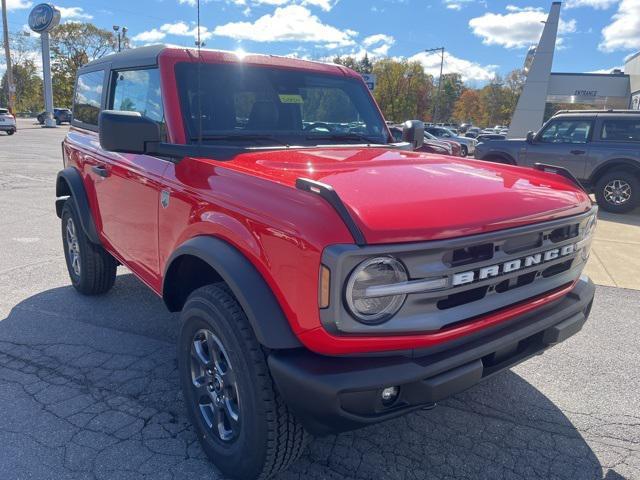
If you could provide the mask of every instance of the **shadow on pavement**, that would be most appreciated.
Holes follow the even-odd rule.
[[[637,208],[632,211],[628,213],[624,214],[619,214],[607,212],[602,209],[599,209],[598,214],[598,219],[603,220],[624,224],[634,226],[640,226],[640,208]]]
[[[130,275],[121,275],[109,295],[91,298],[79,296],[71,287],[56,288],[36,295],[16,305],[0,326],[0,478],[199,479],[219,478],[200,450],[184,412],[177,375],[174,342],[178,325],[177,316],[166,312],[163,302]],[[346,434],[315,439],[304,456],[279,479],[323,479],[356,478],[368,479],[473,478],[582,479],[603,478],[600,462],[575,427],[551,401],[516,374],[509,371],[447,401],[434,410],[417,412],[401,418]],[[612,480],[622,477],[610,471],[605,478]]]

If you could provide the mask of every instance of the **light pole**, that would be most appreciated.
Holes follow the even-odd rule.
[[[434,104],[432,116],[433,118],[432,122],[435,124],[437,122],[437,118],[439,114],[439,109],[441,89],[443,71],[444,57],[445,47],[437,47],[439,48],[428,49],[424,51],[427,53],[432,53],[440,51],[441,57],[440,71],[438,83],[438,87],[436,101]]]
[[[123,26],[121,30],[119,25],[113,25],[113,29],[116,35],[118,42],[118,51],[119,53],[122,49],[122,44],[126,38],[126,34],[128,30],[126,26]]]

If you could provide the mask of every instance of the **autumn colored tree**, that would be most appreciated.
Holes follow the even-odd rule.
[[[78,68],[92,60],[99,58],[115,50],[117,42],[112,32],[98,27],[90,23],[68,22],[55,27],[50,34],[51,56],[51,66],[53,82],[54,105],[63,107],[71,105],[75,78]]]
[[[426,74],[420,63],[386,58],[376,61],[373,67],[373,72],[377,77],[376,88],[373,93],[375,98],[387,119],[400,122],[409,119],[418,119],[425,120],[431,115],[429,110],[433,88],[432,77]]]
[[[471,123],[478,125],[481,123],[483,114],[481,100],[478,91],[470,89],[466,89],[459,97],[455,104],[453,116],[454,119],[461,123]]]

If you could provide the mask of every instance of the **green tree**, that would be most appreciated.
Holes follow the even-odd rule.
[[[438,121],[447,121],[453,118],[455,105],[465,88],[460,74],[456,73],[444,74],[442,80],[442,85],[439,96],[436,100],[438,101]]]
[[[78,68],[91,61],[114,51],[118,42],[109,30],[102,29],[90,23],[79,23],[71,22],[61,24],[50,33],[51,51],[51,65],[53,80],[54,105],[59,106],[71,106],[75,78]]]
[[[16,103],[15,107],[17,112],[39,112],[44,104],[42,90],[43,90],[42,79],[38,74],[38,69],[34,61],[30,59],[25,59],[20,63],[13,63],[12,68],[14,84],[16,89]],[[8,103],[7,93],[8,91],[6,71],[1,80],[2,90],[0,94],[0,104],[5,105]]]
[[[373,93],[375,98],[387,119],[394,121],[404,121],[408,119],[416,119],[427,120],[430,116],[429,110],[433,88],[432,77],[426,74],[421,64],[417,62],[409,62],[405,60],[397,60],[389,58],[377,60],[373,66],[373,72],[377,77],[376,88]]]

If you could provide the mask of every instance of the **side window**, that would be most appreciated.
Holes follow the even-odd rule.
[[[104,70],[80,74],[77,81],[73,110],[73,119],[86,124],[97,126],[101,105],[104,75]]]
[[[609,120],[604,120],[601,135],[601,139],[605,141],[637,142],[640,142],[640,119],[613,119]]]
[[[138,112],[142,115],[158,122],[162,122],[164,117],[161,97],[160,78],[158,69],[144,69],[142,70],[128,70],[115,72],[115,82],[113,88],[113,95],[111,108],[115,110],[130,111]]]
[[[589,142],[592,126],[592,122],[588,120],[557,120],[548,125],[541,135],[539,141],[543,143],[559,143],[580,144]]]

